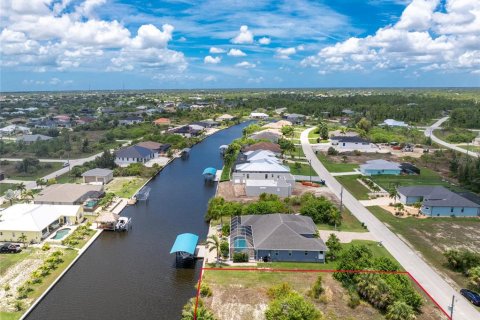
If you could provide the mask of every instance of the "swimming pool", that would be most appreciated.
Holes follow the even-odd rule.
[[[241,239],[235,239],[234,242],[234,246],[235,250],[242,251],[244,249],[248,248],[246,239]]]
[[[71,229],[69,228],[63,228],[65,229],[58,230],[54,236],[52,238],[53,240],[57,240],[61,239],[67,235],[65,234],[68,234]]]
[[[89,209],[92,209],[97,205],[98,201],[99,200],[89,200],[84,204],[84,208],[85,207]]]

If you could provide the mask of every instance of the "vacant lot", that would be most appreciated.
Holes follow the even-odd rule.
[[[379,175],[371,176],[370,178],[381,187],[386,190],[390,189],[397,186],[427,185],[441,185],[448,186],[449,184],[447,181],[443,180],[441,176],[434,171],[430,169],[425,168],[421,168],[420,175]]]
[[[131,198],[135,193],[147,180],[147,178],[139,177],[116,177],[110,183],[106,185],[106,192],[112,192],[119,197],[124,198]]]
[[[467,280],[461,274],[451,271],[445,266],[446,260],[443,256],[444,251],[451,248],[466,248],[480,253],[480,219],[476,218],[430,218],[426,219],[408,218],[398,218],[379,207],[369,207],[368,209],[378,218],[385,223],[394,232],[406,240],[413,248],[417,250],[435,267],[447,275],[461,287],[466,286]]]
[[[63,163],[59,162],[40,162],[36,169],[32,168],[30,172],[18,172],[15,166],[17,162],[10,161],[8,164],[2,164],[2,171],[4,171],[7,179],[18,180],[30,181],[34,181],[47,175],[62,168]]]
[[[212,297],[204,299],[207,305],[213,310],[218,319],[239,320],[247,319],[251,320],[258,319],[265,319],[264,314],[270,300],[267,292],[270,287],[284,283],[288,283],[292,288],[301,294],[323,312],[327,319],[347,319],[376,320],[384,319],[384,315],[366,302],[362,301],[359,306],[353,309],[348,306],[349,292],[335,279],[331,273],[299,273],[256,271],[205,271],[203,280],[213,291]],[[424,297],[425,304],[423,308],[423,313],[417,316],[417,320],[425,320],[442,319],[440,311],[434,307],[432,303]],[[320,299],[314,300],[308,296],[308,292],[319,275],[322,277],[322,282],[325,292]]]
[[[318,152],[317,157],[322,163],[329,172],[349,172],[353,171],[359,167],[358,163],[353,163],[348,161],[348,157],[344,162],[341,158],[334,156],[336,157],[328,156],[323,153],[319,153]]]

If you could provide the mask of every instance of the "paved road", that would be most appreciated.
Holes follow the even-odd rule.
[[[440,119],[431,126],[427,128],[424,132],[424,133],[426,137],[431,137],[432,141],[440,145],[444,146],[448,148],[468,155],[474,157],[479,157],[479,154],[475,152],[464,149],[457,146],[444,141],[440,139],[434,135],[434,130],[438,129],[449,117],[445,117]]]
[[[480,319],[480,313],[453,288],[444,279],[397,236],[391,231],[344,188],[343,190],[343,203],[359,221],[364,222],[375,239],[382,242],[384,246],[403,267],[407,271],[428,291],[442,308],[448,312],[448,307],[451,303],[452,296],[455,295],[458,300],[455,305],[454,320],[469,320]],[[307,159],[311,160],[312,167],[317,173],[321,177],[325,180],[328,187],[339,197],[342,187],[338,181],[330,174],[317,158],[308,140],[308,132],[314,128],[310,128],[302,132],[301,137],[302,147]]]

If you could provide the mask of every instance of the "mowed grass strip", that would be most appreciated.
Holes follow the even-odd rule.
[[[369,199],[368,194],[370,192],[368,188],[367,188],[359,182],[356,180],[361,176],[359,175],[349,175],[347,176],[339,176],[335,177],[355,198],[359,200],[367,200]]]

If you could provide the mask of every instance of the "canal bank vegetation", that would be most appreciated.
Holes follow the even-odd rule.
[[[311,193],[306,193],[301,196],[293,196],[282,199],[276,195],[268,194],[263,194],[259,195],[259,200],[254,202],[243,203],[232,201],[226,201],[221,197],[214,197],[209,202],[205,218],[206,221],[219,221],[223,224],[224,218],[228,222],[232,216],[245,215],[253,215],[277,213],[293,213],[298,212],[301,214],[311,217],[314,222],[318,224],[324,224],[341,226],[342,220],[342,216],[340,212],[333,202],[322,196],[318,197]]]
[[[348,244],[341,244],[336,257],[330,256],[330,260],[327,264],[313,263],[296,263],[288,262],[260,263],[257,271],[228,270],[229,266],[223,266],[224,270],[205,270],[201,284],[209,287],[209,294],[201,297],[203,307],[210,311],[216,319],[296,319],[293,315],[303,315],[297,319],[407,319],[427,320],[441,318],[441,313],[422,291],[413,284],[406,274],[373,274],[361,273],[357,274],[338,272],[287,272],[286,269],[332,270],[364,270],[401,271],[399,265],[384,248],[372,241],[354,241]],[[270,272],[264,269],[281,269],[282,271]]]
[[[25,250],[29,253],[9,267],[1,277],[2,285],[0,288],[0,313],[1,319],[19,319],[25,310],[29,308],[40,296],[58,277],[75,258],[79,253],[75,250],[70,249],[46,248],[46,250],[31,247]]]

